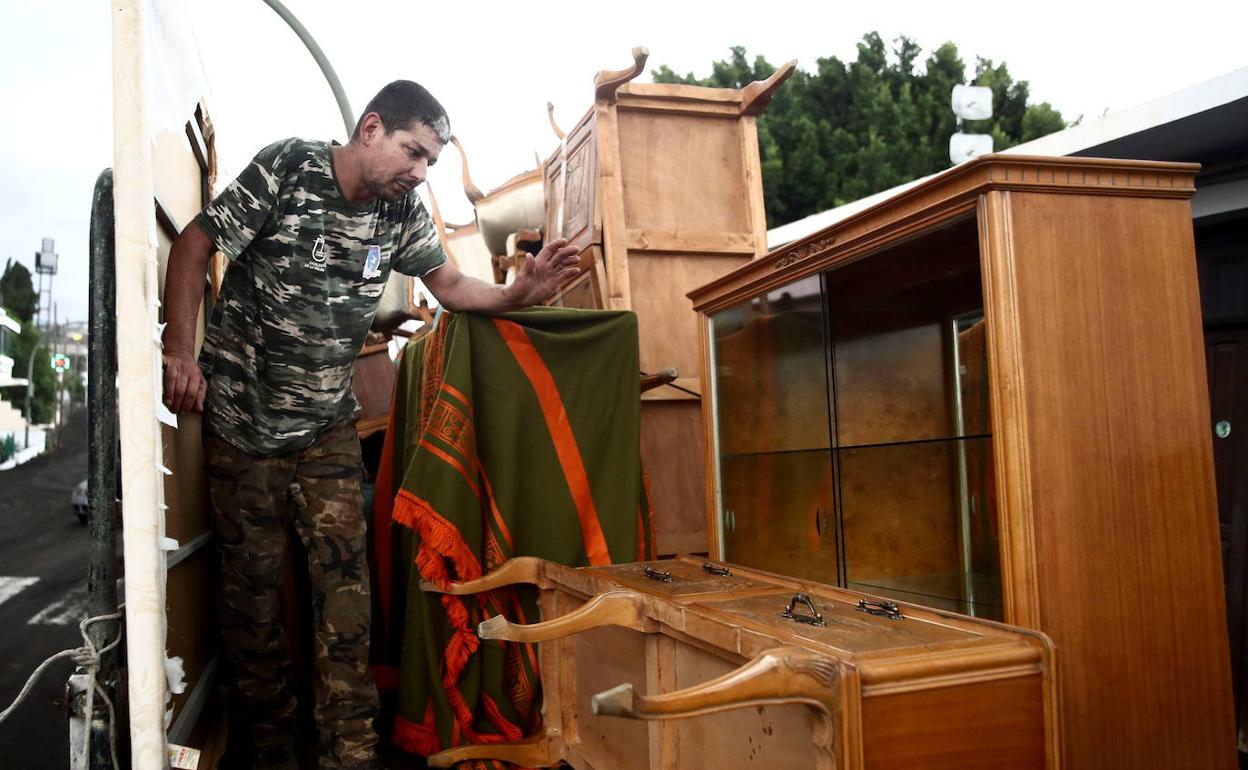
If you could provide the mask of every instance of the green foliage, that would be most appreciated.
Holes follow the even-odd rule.
[[[85,403],[86,395],[86,389],[80,374],[72,370],[64,375],[64,389],[69,394],[72,404],[80,404]]]
[[[11,315],[24,325],[29,324],[37,311],[38,298],[33,283],[30,271],[22,263],[14,261],[10,258],[0,279],[0,305],[7,309]]]
[[[778,90],[768,110],[757,120],[768,226],[793,221],[949,167],[948,143],[957,126],[950,104],[953,85],[964,83],[966,68],[954,43],[944,43],[920,63],[921,47],[903,36],[889,49],[877,33],[871,31],[858,43],[856,60],[846,63],[835,57],[817,59],[814,72],[798,71]],[[994,115],[990,120],[965,123],[963,131],[993,134],[995,149],[1001,150],[1061,129],[1066,125],[1059,112],[1047,103],[1028,105],[1029,82],[1014,80],[1005,64],[977,59],[975,84],[993,88]],[[759,55],[750,61],[744,47],[732,47],[730,59],[713,63],[710,77],[699,79],[691,73],[680,76],[664,64],[655,71],[654,82],[737,88],[772,75],[776,68]]]

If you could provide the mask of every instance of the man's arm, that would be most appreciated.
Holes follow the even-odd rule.
[[[163,306],[166,326],[164,332],[164,403],[173,412],[202,411],[207,384],[195,358],[195,324],[203,294],[209,260],[216,247],[195,221],[191,221],[172,245],[167,266]]]
[[[563,282],[579,274],[579,248],[569,245],[565,239],[556,239],[546,243],[537,256],[527,256],[513,283],[507,286],[492,285],[463,274],[450,261],[423,277],[422,281],[442,305],[451,310],[496,314],[526,307],[539,303],[552,296]]]

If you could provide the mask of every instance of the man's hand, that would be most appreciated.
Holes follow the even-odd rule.
[[[189,411],[202,412],[207,382],[193,355],[165,354],[162,356],[164,367],[164,403],[174,414]]]
[[[206,390],[206,381],[194,356],[195,322],[204,293],[204,283],[210,256],[215,247],[213,242],[193,220],[182,231],[170,250],[164,297],[165,327],[163,336],[164,352],[162,359],[164,367],[164,404],[173,412],[202,411]]]
[[[567,243],[566,239],[559,238],[547,242],[536,256],[526,256],[524,264],[520,268],[512,285],[507,288],[511,299],[517,307],[527,307],[541,302],[552,296],[564,282],[579,274],[580,249]]]
[[[452,261],[421,277],[424,284],[444,307],[455,312],[474,312],[488,314],[497,314],[519,309],[540,303],[554,294],[561,284],[579,274],[579,248],[568,244],[565,239],[555,239],[545,244],[537,256],[527,256],[513,283],[505,287],[484,282],[461,273]]]

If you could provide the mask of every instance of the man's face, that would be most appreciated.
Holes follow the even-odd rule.
[[[425,181],[429,167],[435,164],[444,145],[435,131],[424,123],[415,122],[407,129],[398,129],[387,135],[380,125],[368,146],[368,162],[365,168],[365,184],[373,195],[391,201],[403,198],[418,185]]]

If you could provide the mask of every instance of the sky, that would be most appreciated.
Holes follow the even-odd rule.
[[[1069,120],[1122,110],[1248,65],[1242,30],[1248,27],[1248,2],[1117,3],[1059,0],[1037,3],[971,3],[695,2],[637,0],[615,4],[578,2],[440,3],[358,0],[347,3],[285,0],[324,50],[357,113],[380,87],[397,77],[421,81],[444,105],[469,154],[475,183],[487,191],[549,156],[559,145],[546,119],[546,101],[553,101],[558,124],[568,130],[591,105],[595,72],[628,66],[632,46],[647,46],[651,55],[642,83],[659,64],[703,76],[737,44],[777,65],[792,58],[809,71],[820,56],[853,60],[861,35],[876,30],[887,42],[906,35],[928,52],[951,40],[970,68],[979,56],[1006,63],[1015,79],[1030,81],[1033,101],[1048,101]],[[52,296],[62,320],[87,320],[89,214],[92,190],[98,172],[112,165],[112,48],[110,4],[103,0],[5,1],[5,23],[0,26],[0,271],[8,257],[31,266],[42,237],[54,237],[61,261]],[[205,99],[217,130],[223,186],[263,145],[288,136],[344,140],[345,129],[329,88],[314,61],[284,22],[261,0],[149,0],[180,6],[194,35],[206,87]],[[473,213],[460,189],[458,153],[449,146],[429,178],[447,221],[470,222]]]

